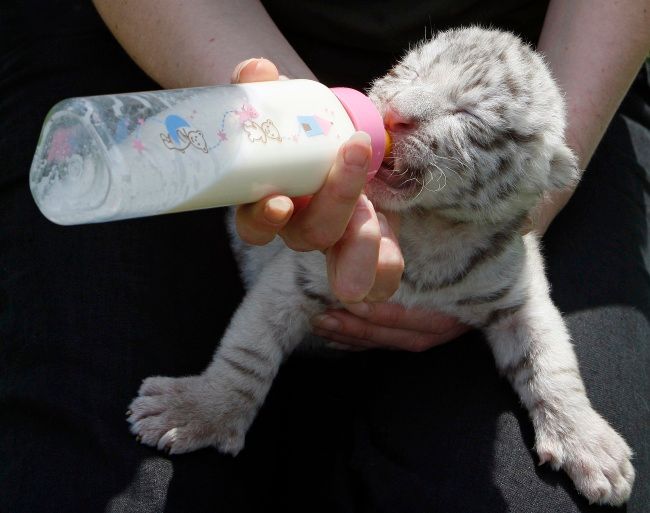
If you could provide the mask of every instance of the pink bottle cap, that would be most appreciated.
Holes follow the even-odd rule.
[[[369,134],[371,139],[372,155],[368,173],[368,181],[373,178],[380,166],[384,158],[387,148],[387,138],[383,120],[379,112],[371,100],[364,94],[356,90],[348,88],[338,87],[330,89],[340,101],[348,114],[356,130],[363,131]]]

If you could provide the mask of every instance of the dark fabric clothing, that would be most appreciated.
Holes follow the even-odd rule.
[[[299,9],[292,0],[262,0],[265,7],[285,36],[320,80],[331,86],[341,85],[363,89],[375,78],[383,75],[410,46],[435,32],[454,27],[478,24],[512,31],[533,45],[537,42],[549,0],[438,0],[434,1],[404,0],[397,2],[393,0],[301,0]]]
[[[333,512],[575,513],[616,510],[587,505],[564,473],[537,466],[532,427],[510,386],[497,376],[489,349],[477,332],[425,353],[369,352],[331,357],[294,355],[282,370],[237,459],[209,450],[171,457],[136,443],[123,416],[142,379],[150,375],[183,375],[202,371],[242,294],[222,223],[222,209],[79,227],[58,227],[42,218],[30,196],[27,176],[42,121],[51,106],[64,97],[157,88],[130,60],[104,27],[88,2],[44,1],[3,2],[0,17],[0,297],[0,512],[13,513],[266,511]],[[568,320],[591,401],[634,448],[637,479],[632,500],[622,511],[643,513],[650,502],[650,252],[648,248],[650,191],[650,69],[643,69],[607,133],[574,198],[553,225],[544,240],[554,298]],[[349,70],[342,67],[337,79],[343,82]]]

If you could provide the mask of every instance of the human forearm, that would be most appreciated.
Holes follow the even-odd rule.
[[[197,86],[229,82],[232,71],[239,62],[251,57],[267,57],[277,65],[281,73],[294,77],[312,78],[314,76],[283,36],[258,0],[194,0],[187,2],[176,0],[94,0],[94,4],[109,28],[128,53],[142,69],[165,88]]]
[[[619,105],[647,54],[650,44],[650,0],[551,0],[538,46],[539,50],[546,55],[548,62],[566,97],[568,124],[566,134],[568,144],[576,152],[581,170],[586,167]],[[545,201],[535,221],[535,228],[542,234],[555,216],[572,196],[572,190],[562,190]]]

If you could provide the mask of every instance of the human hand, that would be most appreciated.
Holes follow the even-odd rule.
[[[367,134],[358,132],[341,148],[325,183],[319,191],[310,197],[292,198],[279,195],[271,195],[255,203],[237,207],[236,222],[237,230],[241,238],[250,244],[261,245],[268,243],[277,235],[283,238],[288,247],[297,251],[321,250],[326,256],[329,284],[334,295],[343,303],[355,303],[363,300],[380,301],[388,299],[398,288],[404,264],[395,233],[384,214],[378,213],[363,193],[371,153],[370,140]],[[276,65],[265,59],[250,59],[239,64],[233,73],[232,82],[238,83],[280,79]]]
[[[332,309],[312,319],[313,333],[334,342],[329,345],[334,348],[355,351],[367,349],[390,349],[420,352],[450,341],[468,331],[470,327],[462,323],[456,318],[431,310],[419,308],[406,308],[398,304],[384,303],[363,303],[345,305],[345,309]]]

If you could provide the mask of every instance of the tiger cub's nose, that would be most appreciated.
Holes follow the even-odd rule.
[[[406,115],[402,114],[392,107],[390,105],[383,116],[384,124],[387,130],[392,133],[400,133],[412,131],[417,128],[417,123],[415,119]]]

